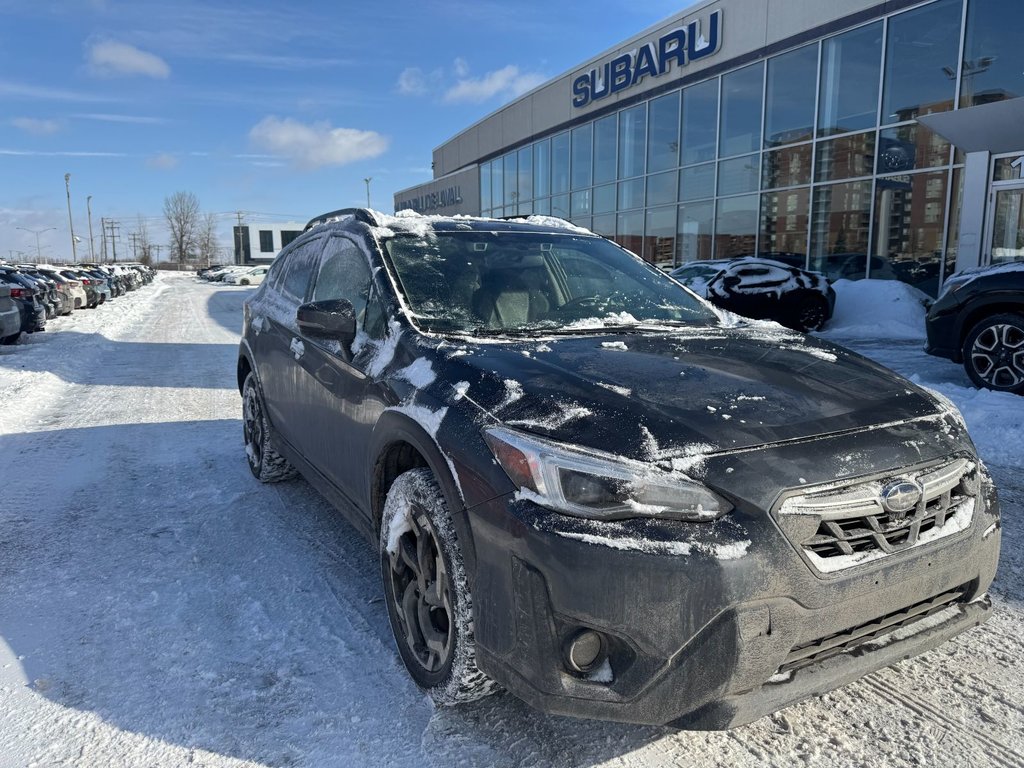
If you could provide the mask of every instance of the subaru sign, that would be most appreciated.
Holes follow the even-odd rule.
[[[575,108],[582,108],[598,100],[636,85],[646,77],[659,77],[670,71],[674,63],[680,70],[689,63],[716,54],[721,47],[722,37],[722,10],[716,10],[708,17],[706,25],[697,19],[639,47],[597,66],[574,80],[572,88],[572,103]]]

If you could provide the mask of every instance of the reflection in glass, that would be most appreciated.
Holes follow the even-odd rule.
[[[517,212],[516,207],[518,200],[517,173],[517,158],[515,153],[509,153],[503,157],[504,165],[503,177],[504,181],[504,203],[507,212],[506,215],[513,215]]]
[[[768,189],[773,188],[795,186],[809,184],[811,179],[812,151],[812,144],[804,144],[771,151],[764,153],[762,161],[762,188]]]
[[[951,184],[952,196],[948,214],[949,219],[947,228],[946,247],[943,274],[943,281],[956,272],[956,262],[958,254],[958,248],[961,210],[963,199],[963,170],[959,168],[952,169]]]
[[[708,201],[690,203],[679,206],[677,227],[678,235],[679,261],[686,262],[702,259],[711,259],[713,253],[714,201]]]
[[[758,222],[759,196],[755,194],[742,197],[718,199],[715,229],[715,258],[731,258],[756,254]]]
[[[1024,190],[1017,189],[999,189],[995,193],[991,250],[991,263],[994,264],[1024,260]]]
[[[599,184],[615,180],[616,176],[617,115],[614,114],[596,121],[594,125],[594,183]]]
[[[877,172],[881,174],[944,166],[949,164],[951,144],[926,126],[919,124],[909,124],[894,128],[884,129],[880,132],[878,147],[878,161]]]
[[[570,141],[569,132],[565,132],[555,136],[551,140],[551,194],[561,194],[569,191]]]
[[[867,254],[869,248],[872,181],[855,181],[819,187],[814,190],[811,236],[810,268],[823,273],[832,280],[845,279],[863,279],[866,275]]]
[[[482,163],[480,166],[480,182],[481,210],[485,212],[490,210],[492,206],[491,199],[491,163]]]
[[[676,171],[671,171],[647,177],[647,187],[646,206],[652,206],[677,202],[676,197],[678,186],[678,175]]]
[[[818,47],[816,43],[773,58],[768,61],[764,140],[765,148],[808,140],[813,137],[814,116],[815,112],[814,95],[817,81]]]
[[[533,204],[534,213],[542,215],[551,215],[551,199],[547,197],[535,200]]]
[[[761,224],[759,246],[759,252],[763,255],[774,254],[788,263],[803,267],[807,250],[807,242],[809,230],[809,213],[810,189],[805,188],[766,193],[762,195],[760,218]]]
[[[666,96],[653,100],[650,104],[647,172],[652,173],[678,167],[679,146],[680,92],[675,92]]]
[[[574,220],[579,216],[591,214],[591,190],[586,190],[578,191],[571,193],[571,214]]]
[[[550,215],[566,219],[570,218],[571,213],[569,208],[570,204],[569,194],[551,197],[551,202]]]
[[[715,196],[716,168],[715,162],[682,169],[680,177],[680,190],[679,197],[680,201],[685,201],[711,197]]]
[[[618,244],[637,255],[641,254],[643,247],[643,240],[644,214],[641,210],[617,215],[616,233],[615,240]]]
[[[550,157],[550,141],[546,139],[534,145],[534,198],[547,197],[550,193],[550,176],[551,172]]]
[[[962,76],[960,106],[967,107],[1024,96],[1024,48],[1021,44],[1021,31],[1024,27],[1024,3],[1018,2],[1007,3],[1003,0],[970,0],[968,7],[967,29]]]
[[[719,83],[718,78],[686,88],[683,92],[682,164],[687,165],[712,160],[716,158],[718,112],[718,93]]]
[[[533,158],[532,160],[533,149],[531,145],[518,150],[518,200],[521,206],[523,202],[533,198]]]
[[[1020,163],[1019,156],[1010,156],[1012,157],[999,158],[995,160],[994,165],[993,181],[1004,181],[1019,180],[1024,178],[1024,163]]]
[[[722,76],[722,96],[720,134],[720,156],[724,157],[758,150],[761,144],[762,100],[764,71],[762,62]]]
[[[832,135],[875,126],[878,107],[878,85],[881,63],[882,41],[882,22],[878,22],[826,40],[822,43],[820,88],[818,110],[818,135]]]
[[[644,243],[644,248],[642,256],[645,260],[657,266],[670,267],[674,265],[676,240],[676,205],[668,207],[649,210],[646,215],[646,225]]]
[[[618,183],[618,201],[617,205],[619,210],[643,207],[644,203],[644,189],[645,185],[643,177]]]
[[[598,215],[593,216],[591,230],[597,234],[608,237],[613,237],[615,233],[616,217],[614,213],[610,214]]]
[[[616,184],[608,184],[594,189],[593,204],[593,210],[595,214],[604,213],[610,213],[616,210]]]
[[[618,173],[620,180],[644,174],[646,152],[646,135],[647,131],[646,104],[642,104],[623,111],[619,115],[619,154]]]
[[[940,172],[879,178],[876,183],[875,227],[876,245],[869,267],[869,276],[873,279],[900,279],[934,296],[937,291],[941,266],[948,176],[948,172],[944,170]]]
[[[498,158],[491,163],[491,183],[492,207],[496,209],[501,209],[504,204],[503,162],[502,158]]]
[[[760,154],[754,154],[746,156],[719,162],[718,176],[718,196],[748,193],[758,191],[760,182]]]
[[[953,109],[963,0],[938,0],[929,5],[891,17],[888,28],[885,79],[883,94],[882,123],[892,123],[914,119],[919,116]]]
[[[571,177],[572,189],[580,189],[591,186],[593,165],[592,153],[593,145],[593,124],[589,123],[572,130],[572,172]]]
[[[872,132],[852,135],[817,143],[815,181],[819,182],[873,175],[876,140],[876,133]]]

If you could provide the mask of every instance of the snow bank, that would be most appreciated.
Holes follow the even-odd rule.
[[[856,281],[844,280],[836,281],[833,285],[837,298],[833,316],[822,336],[835,339],[853,338],[903,340],[924,340],[926,306],[930,299],[926,294],[904,283],[893,280],[879,280],[865,279]]]

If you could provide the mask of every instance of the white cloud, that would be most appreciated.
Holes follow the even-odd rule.
[[[161,152],[147,158],[146,165],[151,168],[159,170],[170,170],[178,166],[179,162],[179,158],[175,155],[167,152]]]
[[[478,103],[486,101],[497,96],[512,98],[519,96],[544,82],[546,78],[542,74],[522,72],[514,65],[508,65],[500,69],[490,72],[479,78],[461,77],[458,82],[444,93],[443,99],[444,103]],[[457,72],[460,67],[457,62]]]
[[[290,118],[281,119],[275,116],[268,116],[252,128],[249,135],[251,142],[258,148],[290,160],[297,167],[308,170],[335,165],[343,165],[360,160],[379,156],[388,148],[388,139],[376,132],[345,128],[333,128],[327,121],[305,124]]]
[[[402,71],[399,76],[397,84],[399,93],[403,95],[424,95],[428,90],[426,77],[421,69],[414,67],[409,67]]]
[[[454,61],[454,69],[455,73],[458,78],[466,78],[469,74],[469,69],[468,62],[461,57],[457,57]]]
[[[14,118],[9,121],[11,125],[29,134],[39,136],[51,135],[61,130],[62,126],[60,122],[56,120],[21,117],[22,118]]]
[[[166,122],[163,118],[123,114],[97,113],[79,113],[71,116],[75,118],[106,122],[136,124],[162,124]]]
[[[170,73],[170,66],[159,57],[128,44],[111,41],[100,41],[93,44],[86,55],[90,69],[94,74],[102,76],[142,75],[166,80]]]

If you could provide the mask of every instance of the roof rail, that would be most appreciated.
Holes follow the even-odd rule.
[[[378,226],[379,223],[371,210],[364,208],[345,208],[323,214],[310,220],[305,226],[303,232],[307,231],[313,227],[335,218],[343,216],[353,216],[359,221],[372,226]]]

